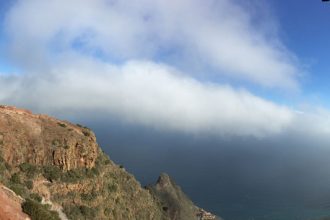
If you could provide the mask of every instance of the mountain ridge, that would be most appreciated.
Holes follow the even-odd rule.
[[[195,206],[167,174],[161,174],[156,184],[143,188],[138,181],[121,166],[116,165],[102,150],[98,145],[93,131],[86,127],[57,119],[46,115],[34,114],[30,111],[9,106],[0,105],[0,183],[11,189],[18,195],[22,197],[22,207],[24,212],[30,215],[32,219],[42,219],[39,215],[44,215],[51,219],[128,219],[143,220],[152,219],[159,220],[214,219],[219,218]]]

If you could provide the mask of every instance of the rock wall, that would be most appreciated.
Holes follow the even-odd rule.
[[[45,115],[34,115],[29,111],[7,106],[0,106],[0,148],[2,156],[8,164],[15,166],[20,164],[26,162],[38,165],[57,165],[63,170],[69,170],[83,167],[90,168],[94,167],[96,159],[98,155],[98,146],[96,142],[96,138],[93,132],[87,128],[80,127],[65,121],[61,121]]]

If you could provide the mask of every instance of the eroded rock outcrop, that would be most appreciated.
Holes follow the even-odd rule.
[[[154,196],[161,201],[162,207],[165,212],[167,217],[172,220],[190,220],[194,219],[207,220],[220,220],[220,218],[196,206],[185,194],[177,184],[173,181],[169,175],[162,173],[158,179],[155,185],[151,185],[147,187]]]
[[[18,165],[22,163],[31,163],[37,165],[57,165],[63,170],[68,170],[85,167],[90,168],[94,167],[96,159],[98,155],[98,147],[94,133],[87,128],[80,127],[65,121],[61,121],[45,115],[33,115],[30,111],[17,109],[13,107],[5,106],[0,106],[0,142],[2,157],[11,165]]]

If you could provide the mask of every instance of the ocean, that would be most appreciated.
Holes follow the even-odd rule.
[[[162,131],[155,131],[151,129],[114,124],[110,126],[104,126],[100,123],[91,125],[97,136],[101,147],[117,164],[121,164],[139,180],[143,186],[155,182],[162,171],[168,173],[191,199],[199,206],[218,215],[226,220],[314,220],[330,215],[330,147],[326,146],[327,141],[321,141],[317,143],[312,143],[301,137],[285,136],[263,139],[259,139],[251,137],[233,137],[229,138],[170,133]]]

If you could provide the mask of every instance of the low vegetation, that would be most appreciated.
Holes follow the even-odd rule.
[[[73,219],[78,219],[87,220],[95,218],[97,210],[97,209],[83,205],[79,206],[70,205],[72,206],[65,206],[64,208],[64,212],[67,214],[68,218]]]
[[[67,125],[63,123],[58,122],[57,124],[61,127],[65,128],[66,126],[67,128]]]
[[[26,174],[29,179],[30,179],[34,178],[37,173],[38,173],[38,169],[35,165],[28,163],[23,163],[19,165],[20,170]]]
[[[43,176],[48,180],[51,182],[58,180],[61,176],[62,171],[61,171],[59,167],[55,166],[45,166],[43,169]]]
[[[24,212],[30,216],[32,220],[60,220],[60,219],[57,212],[49,210],[49,206],[45,205],[43,205],[31,199],[26,199],[26,201],[22,204],[22,208]]]

